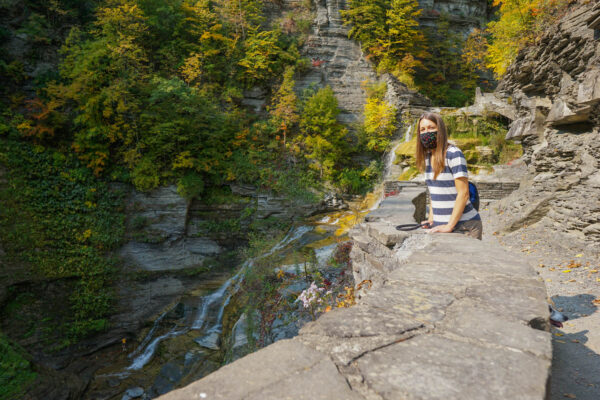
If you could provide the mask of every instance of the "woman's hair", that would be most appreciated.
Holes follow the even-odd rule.
[[[416,166],[421,172],[425,172],[425,159],[427,151],[423,146],[418,135],[420,135],[420,122],[424,119],[434,122],[437,126],[437,145],[435,149],[431,150],[432,157],[431,162],[432,168],[434,172],[434,180],[441,173],[445,166],[446,149],[448,145],[447,130],[446,126],[441,116],[436,113],[424,113],[419,119],[417,123]]]

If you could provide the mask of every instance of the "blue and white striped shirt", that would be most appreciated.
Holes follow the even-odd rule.
[[[431,203],[433,208],[434,226],[447,224],[450,220],[457,196],[457,192],[454,180],[461,177],[468,177],[467,165],[466,160],[461,150],[453,145],[449,145],[446,152],[445,167],[434,181],[434,172],[430,160],[430,155],[426,157],[425,162],[426,166],[425,175],[426,183],[430,193]],[[469,200],[468,200],[459,222],[471,220],[481,220],[480,216]]]

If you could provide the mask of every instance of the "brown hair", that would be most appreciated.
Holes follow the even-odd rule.
[[[420,133],[420,122],[424,119],[434,122],[437,126],[437,145],[435,149],[431,151],[432,158],[431,161],[432,168],[434,172],[434,180],[441,173],[445,166],[446,150],[448,145],[447,132],[446,126],[441,116],[436,113],[424,113],[418,120],[416,128],[417,133],[416,156],[416,163],[417,167],[421,172],[425,172],[425,159],[427,151],[423,146],[418,136]]]

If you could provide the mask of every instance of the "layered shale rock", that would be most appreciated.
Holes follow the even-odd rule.
[[[469,111],[484,110],[495,112],[513,120],[506,138],[521,141],[528,172],[524,177],[520,189],[501,202],[499,209],[503,214],[505,231],[513,231],[523,226],[539,223],[541,229],[551,229],[582,240],[594,249],[600,241],[600,174],[598,162],[600,158],[600,43],[600,4],[593,2],[579,2],[555,25],[549,28],[537,45],[522,50],[494,93],[478,96],[477,103]]]
[[[299,91],[312,86],[317,87],[331,86],[338,100],[341,111],[339,118],[342,123],[351,124],[361,119],[367,97],[363,87],[365,82],[375,83],[383,79],[388,85],[388,95],[386,100],[400,108],[410,105],[417,106],[426,106],[430,104],[425,97],[411,90],[391,76],[378,77],[374,70],[373,65],[365,57],[359,43],[348,38],[349,27],[344,25],[339,11],[347,8],[346,2],[342,0],[315,0],[316,17],[312,31],[309,35],[302,51],[305,56],[311,59],[311,67],[308,72],[297,78],[297,87]]]

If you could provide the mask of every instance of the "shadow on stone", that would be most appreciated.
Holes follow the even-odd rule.
[[[598,307],[594,305],[593,301],[596,299],[596,296],[591,294],[580,294],[572,296],[553,296],[552,299],[556,307],[555,308],[562,312],[571,320],[572,320],[590,315],[596,312]]]

